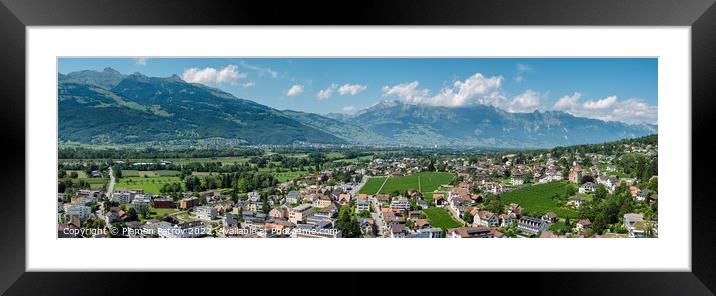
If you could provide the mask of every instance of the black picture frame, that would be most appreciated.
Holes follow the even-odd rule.
[[[53,273],[25,272],[25,195],[26,177],[25,160],[32,155],[25,154],[25,36],[26,26],[248,25],[449,25],[472,26],[499,25],[560,26],[691,26],[691,59],[692,97],[690,102],[683,98],[662,98],[682,100],[692,106],[691,158],[701,161],[690,171],[693,184],[678,184],[691,190],[692,217],[682,217],[692,222],[692,272],[580,273],[536,273],[508,275],[501,273],[482,273],[478,285],[475,275],[449,275],[450,279],[463,276],[476,289],[487,283],[507,282],[501,286],[514,292],[544,290],[552,294],[601,294],[616,295],[651,294],[712,295],[716,288],[716,253],[712,251],[716,235],[715,220],[711,213],[716,206],[714,186],[710,186],[709,136],[716,108],[716,9],[713,0],[684,1],[676,0],[552,0],[530,1],[502,0],[474,1],[465,0],[453,1],[283,1],[182,1],[30,0],[0,0],[0,70],[1,121],[5,132],[5,168],[0,171],[2,183],[0,187],[0,291],[6,295],[34,295],[91,294],[112,295],[135,293],[127,286],[147,278],[156,283],[171,281],[172,285],[142,286],[140,294],[187,292],[183,279],[190,278],[193,283],[209,283],[222,280],[211,274],[74,273]],[[338,280],[324,283],[326,289],[339,289],[345,292],[370,291],[374,286],[364,284],[364,277],[386,277],[359,274],[349,276],[337,272]],[[221,289],[238,283],[215,284]],[[314,274],[303,275],[307,278],[324,277]],[[260,275],[266,281],[270,282],[272,277]],[[412,278],[419,283],[422,275]]]

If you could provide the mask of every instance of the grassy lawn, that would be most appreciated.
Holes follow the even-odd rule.
[[[115,186],[115,189],[142,189],[146,192],[150,192],[154,194],[159,194],[160,190],[164,184],[173,183],[175,182],[182,183],[179,177],[157,176],[159,177],[129,177],[120,179]]]
[[[370,177],[366,182],[364,186],[360,189],[359,193],[364,194],[374,195],[378,193],[378,191],[383,183],[385,181],[386,177]]]
[[[308,171],[298,171],[296,172],[277,172],[273,173],[273,174],[279,182],[285,182],[293,180],[298,177],[304,176],[307,172]]]
[[[359,192],[372,195],[379,193],[390,193],[397,190],[401,193],[408,190],[420,191],[424,193],[431,193],[439,189],[441,185],[448,184],[455,175],[451,173],[439,172],[420,172],[409,175],[396,177],[390,176],[380,192],[378,192],[386,177],[374,177],[369,179]]]
[[[441,228],[442,229],[454,228],[463,226],[462,224],[452,218],[452,216],[446,209],[442,208],[428,208],[423,210],[429,221],[432,226]]]
[[[150,177],[163,176],[179,176],[180,172],[175,170],[167,170],[149,171],[127,170],[123,170],[122,172],[122,176],[125,177],[142,177],[146,176]]]
[[[523,207],[528,215],[539,216],[551,211],[556,213],[561,218],[576,218],[577,213],[573,210],[568,208],[560,202],[551,198],[556,194],[563,195],[569,183],[563,182],[550,182],[552,183],[538,184],[522,189],[500,194],[501,201],[505,204],[516,203]]]
[[[76,172],[78,174],[78,178],[82,178],[83,179],[88,177],[86,172],[81,170],[67,170],[66,173],[69,176],[72,172]]]
[[[172,214],[178,213],[182,211],[181,209],[175,208],[158,208],[150,207],[150,210],[151,214],[150,218],[154,218],[161,219],[166,216]]]
[[[423,199],[430,205],[434,205],[434,201],[433,196],[435,194],[443,194],[447,199],[448,193],[449,192],[439,191],[437,192],[422,192],[423,196]]]
[[[90,184],[90,188],[94,190],[102,188],[102,187],[108,183],[109,179],[107,178],[74,178],[76,179],[68,178],[64,178],[67,179],[72,180],[73,183],[79,183],[80,181],[84,181]]]

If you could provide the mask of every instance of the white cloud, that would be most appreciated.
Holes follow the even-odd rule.
[[[628,123],[647,123],[656,124],[658,116],[658,107],[650,105],[642,99],[632,98],[626,100],[620,101],[617,96],[611,96],[598,100],[590,100],[583,103],[578,102],[582,97],[581,93],[575,93],[574,95],[561,97],[554,105],[554,109],[565,111],[575,116],[591,118],[610,121],[618,121]]]
[[[617,101],[617,97],[615,96],[609,96],[609,97],[599,100],[595,101],[591,100],[584,103],[583,106],[586,109],[605,109],[610,107]]]
[[[524,77],[522,76],[516,76],[514,79],[515,82],[520,83],[524,81]]]
[[[341,96],[342,95],[350,94],[351,95],[355,95],[367,89],[367,86],[358,84],[343,84],[338,90]]]
[[[260,76],[267,75],[271,76],[273,78],[277,78],[278,76],[278,72],[273,70],[270,68],[265,68],[252,65],[249,64],[242,60],[239,63],[240,66],[250,70],[256,71]]]
[[[578,105],[578,101],[582,96],[582,94],[576,91],[573,95],[569,96],[564,96],[559,99],[554,105],[553,108],[560,110],[567,110],[573,108]]]
[[[246,77],[248,74],[239,72],[236,65],[229,65],[221,69],[209,67],[201,69],[195,68],[185,69],[181,76],[184,81],[195,83],[200,83],[210,85],[235,84],[239,80]]]
[[[256,83],[252,81],[248,81],[250,82],[243,83],[242,86],[244,88],[249,88],[255,86]]]
[[[418,89],[419,85],[419,81],[412,81],[414,82],[399,84],[391,87],[385,86],[382,88],[383,96],[396,96],[408,103],[420,103],[427,98],[430,94],[429,90],[425,89]]]
[[[135,64],[138,65],[142,66],[146,66],[148,59],[149,58],[134,58]]]
[[[328,88],[321,90],[316,94],[317,99],[323,101],[321,100],[325,100],[331,97],[333,93],[336,89],[338,86],[335,84],[331,84]]]
[[[286,95],[290,97],[293,96],[299,95],[299,94],[303,93],[304,89],[305,88],[301,85],[294,85],[287,91]]]
[[[532,70],[532,69],[529,65],[518,63],[516,66],[517,72],[521,74],[522,73],[528,72]]]
[[[613,110],[612,114],[613,120],[616,120],[631,123],[640,123],[645,122],[654,124],[657,123],[658,115],[658,107],[649,105],[643,100],[635,98],[630,98],[617,105]]]
[[[543,96],[539,93],[531,90],[528,90],[523,93],[513,98],[507,106],[506,109],[509,112],[531,112],[537,109],[540,105],[540,98]]]
[[[504,104],[505,99],[501,89],[501,85],[504,78],[500,76],[485,77],[481,73],[477,73],[463,81],[455,81],[451,87],[445,87],[436,96],[431,96],[429,89],[419,89],[419,82],[415,81],[408,83],[400,84],[390,87],[386,86],[382,88],[384,96],[397,96],[406,103],[413,104],[425,104],[439,106],[458,107],[473,104],[481,104],[497,106]]]
[[[357,108],[356,107],[351,105],[352,106],[346,106],[342,108],[342,112],[348,114],[354,114],[357,110]]]

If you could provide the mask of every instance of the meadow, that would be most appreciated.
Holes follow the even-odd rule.
[[[427,209],[423,209],[423,211],[427,217],[427,218],[432,226],[440,228],[444,230],[451,228],[454,228],[463,226],[461,223],[453,219],[451,214],[444,208],[429,208]]]
[[[500,194],[500,200],[505,204],[516,203],[525,209],[527,215],[536,216],[540,216],[548,212],[555,212],[559,218],[568,218],[572,219],[577,217],[576,211],[567,207],[560,201],[553,198],[554,195],[562,195],[566,192],[566,188],[569,184],[566,182],[552,182],[550,183],[533,185],[528,187]]]
[[[176,170],[165,170],[149,171],[127,170],[122,170],[122,176],[126,178],[127,177],[142,177],[146,176],[150,177],[165,176],[179,176],[180,172]]]
[[[359,192],[372,195],[379,193],[390,193],[396,191],[396,190],[402,193],[407,190],[418,191],[425,193],[431,193],[439,189],[443,185],[448,184],[455,175],[451,173],[439,172],[420,172],[405,176],[393,176],[387,177],[374,177],[369,179]],[[380,189],[382,185],[384,188]]]
[[[167,176],[157,176],[155,177],[126,177],[119,179],[116,185],[115,184],[115,189],[142,189],[146,192],[149,192],[155,194],[159,194],[161,189],[164,184],[175,183],[182,183],[179,177]]]
[[[387,177],[370,177],[366,182],[363,187],[359,190],[359,193],[364,194],[374,195],[378,193],[378,191],[384,182],[386,178]]]
[[[293,180],[299,177],[306,176],[304,175],[308,172],[306,171],[298,171],[294,172],[276,172],[272,173],[276,178],[279,182],[285,182]]]
[[[76,179],[70,179],[74,182],[78,182],[82,180],[90,184],[90,188],[94,190],[102,189],[108,182],[110,180],[107,178],[80,178]]]

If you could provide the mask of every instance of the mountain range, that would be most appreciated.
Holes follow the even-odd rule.
[[[561,111],[537,111],[530,113],[511,113],[491,106],[475,105],[460,107],[443,107],[407,104],[397,101],[383,101],[351,115],[334,113],[324,115],[288,110],[278,110],[249,100],[238,98],[219,89],[196,83],[188,83],[176,75],[164,78],[146,76],[139,73],[124,75],[110,68],[100,71],[87,70],[58,75],[59,141],[95,144],[127,144],[151,142],[190,142],[218,140],[239,144],[259,144],[282,145],[301,143],[381,145],[400,145],[424,147],[482,147],[505,148],[538,148],[603,142],[657,133],[657,126],[645,124],[636,125],[577,117]]]

